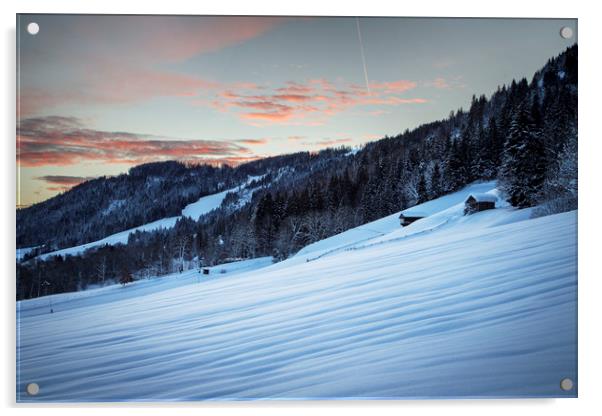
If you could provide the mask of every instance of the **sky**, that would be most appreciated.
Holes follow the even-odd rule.
[[[235,164],[271,155],[341,146],[356,146],[446,117],[452,110],[469,107],[472,95],[491,94],[497,87],[522,77],[530,78],[548,60],[576,41],[576,19],[512,19],[293,17],[52,15],[20,15],[18,19],[17,142],[17,206],[26,206],[46,199],[90,178],[126,172],[132,165],[163,160]],[[575,37],[564,40],[558,33],[563,26],[572,27]],[[27,34],[27,24],[37,22],[40,29],[36,35]]]

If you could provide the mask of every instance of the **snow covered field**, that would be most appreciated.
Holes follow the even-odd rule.
[[[432,202],[430,216],[400,229],[397,214],[310,246],[291,259],[272,265],[268,259],[239,268],[237,273],[212,274],[205,278],[189,273],[118,286],[18,302],[18,401],[147,401],[229,399],[508,397],[576,397],[576,388],[566,393],[559,388],[561,378],[570,377],[577,383],[577,263],[577,211],[529,220],[529,211],[504,207],[467,216],[461,215],[463,194]],[[27,382],[39,383],[40,395],[31,398],[24,393]],[[494,184],[476,184],[481,192],[495,193]],[[54,313],[48,313],[51,297]]]

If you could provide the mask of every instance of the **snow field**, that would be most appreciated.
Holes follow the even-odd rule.
[[[399,236],[399,225],[373,240],[331,240],[330,253],[311,261],[301,256],[251,271],[168,288],[158,287],[163,279],[151,280],[147,291],[128,295],[89,295],[58,304],[59,298],[73,294],[56,295],[56,313],[41,313],[39,305],[45,298],[19,302],[18,371],[17,390],[23,393],[26,384],[35,380],[41,388],[39,397],[19,396],[19,401],[138,401],[340,398],[535,397],[576,397],[576,389],[566,393],[559,388],[560,379],[571,376],[577,386],[576,347],[576,211],[528,220],[529,211],[504,208],[457,217],[458,204],[452,201],[440,206],[439,218],[446,223],[427,232],[418,221],[405,229],[414,235]],[[126,294],[133,286],[113,290]],[[344,249],[332,250],[346,242]]]

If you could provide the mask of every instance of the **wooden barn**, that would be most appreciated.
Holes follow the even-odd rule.
[[[416,221],[420,219],[425,217],[426,215],[421,213],[415,212],[408,212],[406,213],[402,212],[399,217],[401,227],[402,226],[403,227],[407,226]]]
[[[464,215],[469,215],[478,212],[495,208],[495,204],[497,200],[497,196],[490,194],[471,194],[465,201]]]

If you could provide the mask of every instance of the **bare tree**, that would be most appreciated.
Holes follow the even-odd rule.
[[[102,257],[99,261],[96,266],[96,270],[97,278],[99,282],[104,283],[106,278],[107,266],[107,260],[106,256],[102,256]]]
[[[188,249],[191,240],[189,235],[183,234],[178,237],[175,246],[176,251],[176,255],[178,259],[178,269],[181,273],[184,268],[184,259]]]

